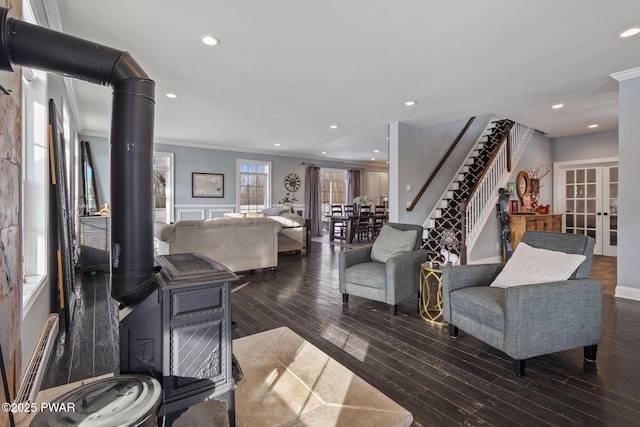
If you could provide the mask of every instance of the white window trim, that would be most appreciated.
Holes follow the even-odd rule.
[[[42,291],[47,287],[48,281],[48,277],[46,273],[48,270],[46,256],[41,270],[34,274],[23,274],[22,298],[22,318],[24,319]],[[38,78],[42,80],[42,92],[44,95],[41,100],[45,109],[45,118],[42,131],[43,145],[47,139],[46,122],[46,96],[47,86],[46,75],[42,72],[34,72],[23,68],[23,73],[32,78]],[[23,118],[22,165],[22,175],[21,180],[25,179],[25,171],[28,171],[25,159],[25,151],[27,143],[31,143],[34,141],[25,141],[25,137],[27,133],[24,129],[25,124],[35,124],[35,117]],[[44,206],[45,212],[48,211],[48,187],[47,185],[48,173],[46,170],[41,173],[45,181],[43,190],[45,201],[39,200],[38,205]],[[24,217],[21,220],[22,231],[21,246],[21,252],[23,271],[27,270],[25,263],[26,250],[25,243],[26,238],[24,228]],[[48,222],[45,221],[44,228],[42,231],[44,242],[43,246],[46,254],[47,240],[49,233]],[[20,196],[22,208],[22,216],[25,212],[24,182],[22,182]],[[48,164],[49,149],[42,147],[45,158],[43,166]],[[22,100],[23,108],[23,114],[26,100],[26,90],[23,82]]]
[[[273,170],[271,161],[256,160],[242,159],[237,159],[236,164],[236,212],[240,212],[240,188],[241,184],[240,173],[241,175],[240,166],[242,164],[249,163],[265,165],[268,166],[269,173],[268,171],[267,187],[265,193],[265,208],[270,208],[272,204],[271,202],[272,196],[271,192],[272,186],[272,180]]]
[[[24,319],[28,314],[32,306],[44,289],[48,287],[46,285],[48,282],[47,275],[34,275],[32,276],[25,276],[24,278],[22,296],[22,319]]]

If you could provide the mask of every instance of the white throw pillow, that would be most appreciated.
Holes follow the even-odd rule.
[[[501,272],[490,286],[504,288],[521,285],[552,282],[557,281],[567,280],[579,266],[583,262],[586,257],[580,254],[570,254],[563,252],[531,247],[525,243],[520,242],[513,254]]]
[[[398,230],[386,224],[381,230],[373,245],[371,252],[371,257],[372,261],[384,263],[391,257],[412,250],[416,242],[417,230],[405,230],[407,231]]]

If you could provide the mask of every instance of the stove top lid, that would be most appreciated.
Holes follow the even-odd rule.
[[[156,257],[156,263],[161,269],[158,277],[163,288],[178,286],[217,283],[225,281],[233,281],[238,280],[238,276],[222,264],[199,253],[184,253],[180,254],[160,255]]]
[[[151,377],[140,375],[120,375],[86,384],[58,397],[46,407],[41,409],[30,425],[35,427],[50,426],[83,426],[102,427],[125,426],[140,426],[151,417],[155,418],[157,409],[160,402],[162,389],[158,381]]]

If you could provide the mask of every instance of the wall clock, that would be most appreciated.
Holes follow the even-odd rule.
[[[291,192],[296,192],[300,187],[301,181],[298,175],[294,173],[290,173],[285,177],[284,181],[284,185],[287,190]]]

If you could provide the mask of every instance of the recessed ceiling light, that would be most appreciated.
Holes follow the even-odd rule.
[[[280,146],[280,143],[274,143],[274,146],[278,146],[276,147]]]
[[[334,124],[329,126],[331,130],[332,129],[337,129],[338,127],[339,126]]]
[[[210,35],[206,35],[201,38],[202,43],[203,43],[209,46],[216,46],[220,44],[220,41],[216,38]]]
[[[381,151],[377,149],[372,152],[376,153],[379,153]]]
[[[372,156],[371,160],[374,161],[377,159],[373,157]]]
[[[166,97],[171,99],[175,99],[178,98],[178,95],[174,93],[166,93]]]
[[[413,106],[417,104],[417,101],[411,100],[410,101],[406,101],[405,104],[407,106]]]
[[[556,104],[551,107],[554,109],[559,109],[565,106],[563,105],[565,104],[558,103],[560,104]]]
[[[326,155],[327,153],[328,152],[324,151],[320,154]]]
[[[626,30],[619,34],[619,37],[622,38],[626,38],[631,37],[640,33],[640,28],[634,27]]]
[[[587,127],[589,128],[596,128],[600,125],[596,124],[592,124]]]

